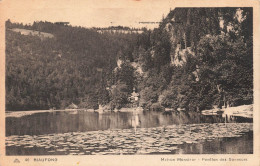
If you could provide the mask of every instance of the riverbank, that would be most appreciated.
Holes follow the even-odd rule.
[[[64,111],[73,113],[74,112],[78,112],[76,111],[83,110],[89,112],[96,112],[100,114],[107,112],[111,112],[111,110],[101,109],[93,110],[95,109],[66,109],[64,110],[40,110],[24,111],[7,111],[5,117],[21,117],[30,115],[39,113],[54,112],[59,112]],[[139,113],[143,111],[144,110],[140,107],[136,107],[138,108],[124,108],[113,110],[113,112],[132,112]]]
[[[204,115],[214,115],[223,114],[229,116],[238,116],[248,118],[253,118],[253,104],[249,105],[245,105],[233,107],[223,108],[225,109],[219,109],[203,110],[201,113]],[[34,114],[38,113],[51,112],[57,112],[61,111],[74,112],[80,110],[84,110],[88,112],[99,112],[97,113],[112,112],[109,110],[105,110],[83,109],[69,109],[65,110],[41,110],[23,111],[7,111],[6,113],[6,117],[20,117]],[[117,110],[114,110],[114,112],[133,112],[133,109],[137,112],[136,113],[142,112],[144,110],[140,107],[135,108],[122,108]]]
[[[26,116],[39,113],[52,112],[68,111],[72,112],[76,110],[72,110],[72,109],[70,110],[40,110],[24,111],[8,111],[5,113],[5,117],[19,117]],[[81,110],[80,108],[79,110]]]
[[[218,109],[204,110],[201,112],[203,115],[216,115],[220,114],[230,116],[235,116],[247,118],[253,118],[253,104],[249,105],[243,105],[234,107],[230,107],[222,109]]]

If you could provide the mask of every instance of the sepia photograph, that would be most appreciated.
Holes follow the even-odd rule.
[[[26,3],[24,8],[9,13],[4,20],[4,67],[4,115],[4,136],[5,156],[38,156],[40,161],[42,156],[66,156],[139,155],[153,156],[164,155],[160,162],[179,155],[194,155],[238,154],[253,155],[255,142],[254,117],[255,110],[254,89],[254,62],[253,54],[254,40],[254,11],[252,6],[220,7],[177,7],[169,1],[153,1],[143,8],[136,8],[130,4],[145,3],[140,0],[130,1],[128,6],[106,5],[112,1],[96,2],[90,1],[69,2],[65,5],[57,2],[55,7],[47,6],[50,2],[37,1],[39,7],[23,15],[19,14],[35,4]],[[247,160],[240,156],[238,160],[242,162]],[[21,163],[18,159],[13,163]]]

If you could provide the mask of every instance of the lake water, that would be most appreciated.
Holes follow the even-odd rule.
[[[252,119],[237,117],[228,117],[221,115],[207,116],[194,112],[175,112],[171,113],[151,112],[144,112],[139,114],[135,114],[126,112],[108,112],[101,114],[94,112],[83,111],[65,111],[45,112],[19,117],[6,117],[6,155],[89,155],[100,154],[104,155],[109,154],[216,154],[214,153],[223,154],[239,154],[237,153],[249,154],[253,153],[253,130]]]

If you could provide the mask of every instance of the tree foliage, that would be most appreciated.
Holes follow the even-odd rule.
[[[214,104],[219,106],[248,104],[253,102],[253,13],[252,8],[174,8],[161,22],[160,26],[153,30],[143,29],[143,33],[139,34],[133,33],[112,33],[106,30],[101,34],[96,31],[101,29],[91,29],[53,24],[48,22],[35,22],[32,26],[28,25],[6,22],[6,110],[21,110],[59,108],[64,108],[73,102],[85,108],[97,108],[99,104],[104,105],[110,105],[112,109],[125,107],[129,107],[129,98],[134,87],[140,95],[139,105],[144,107],[157,109],[162,107],[183,108],[190,110],[210,109]],[[36,36],[22,35],[11,30],[13,28],[18,28],[51,33],[56,37],[43,39]],[[176,55],[181,59],[186,59],[184,64],[177,66],[172,62]],[[117,66],[117,59],[122,60],[122,65]],[[125,27],[112,27],[118,29],[131,30]]]

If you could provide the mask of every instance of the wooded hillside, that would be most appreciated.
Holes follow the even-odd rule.
[[[97,108],[98,104],[109,106],[111,109],[131,106],[129,99],[134,87],[140,95],[139,105],[147,109],[151,108],[160,110],[164,108],[184,108],[188,110],[199,110],[211,108],[214,104],[220,106],[249,104],[253,103],[253,25],[252,21],[253,17],[252,8],[175,8],[162,21],[159,27],[153,30],[142,29],[142,33],[112,33],[107,30],[102,33],[97,32],[98,28],[87,29],[82,27],[75,27],[47,22],[36,22],[32,25],[28,25],[6,22],[6,110],[24,110],[56,108],[61,109],[65,108],[73,102],[83,108]],[[50,38],[31,35],[25,35],[12,31],[13,27],[52,34],[54,38]]]

